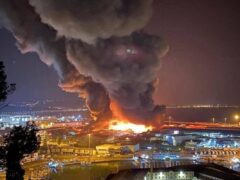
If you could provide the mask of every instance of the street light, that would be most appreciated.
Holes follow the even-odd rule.
[[[240,118],[238,114],[236,114],[235,116],[234,114],[234,119],[236,120],[240,120],[238,119]]]
[[[240,118],[238,114],[236,114],[235,113],[234,118],[237,122],[238,124],[239,122],[239,118]],[[239,123],[239,125],[240,125],[240,124]]]

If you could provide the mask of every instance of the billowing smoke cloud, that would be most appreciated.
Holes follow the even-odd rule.
[[[167,51],[167,46],[161,38],[136,31],[144,27],[151,14],[151,8],[152,0],[57,0],[20,0],[0,0],[0,22],[8,29],[12,32],[16,39],[19,48],[23,53],[30,52],[36,52],[44,63],[54,66],[58,73],[60,78],[60,86],[65,91],[78,93],[80,97],[84,98],[90,111],[95,118],[102,119],[110,118],[112,114],[109,107],[113,110],[113,116],[119,116],[119,112],[123,116],[129,119],[140,119],[145,120],[154,118],[162,110],[159,106],[155,106],[152,97],[154,90],[154,85],[160,66],[160,59]]]
[[[102,84],[98,83],[92,81],[92,78],[81,75],[79,72],[73,70],[65,77],[64,81],[61,82],[60,87],[67,92],[78,93],[80,97],[85,99],[86,103],[87,106],[91,113],[92,117],[94,120],[103,119],[107,119],[112,117],[112,114],[110,110],[110,100],[108,95],[105,89]]]
[[[148,119],[153,118],[153,110],[156,108],[153,103],[152,96],[154,89],[154,82],[160,66],[159,58],[166,53],[166,46],[160,38],[142,33],[133,33],[133,35],[121,37],[113,37],[106,40],[99,40],[95,46],[89,45],[78,40],[71,40],[67,41],[67,55],[69,60],[77,69],[80,72],[87,76],[91,76],[95,82],[98,82],[104,85],[113,101],[120,105],[121,111],[129,117],[132,118]]]
[[[102,38],[106,39],[112,36],[123,36],[128,35],[134,31],[142,28],[147,22],[151,14],[151,6],[152,0],[56,0],[29,0],[39,14],[43,22],[48,24],[58,31],[58,35],[64,36],[68,38],[79,39],[88,43],[94,43],[98,38]]]
[[[0,23],[6,28],[13,33],[17,41],[17,45],[22,53],[32,52],[36,52],[44,63],[55,68],[60,78],[60,85],[64,90],[78,93],[80,97],[84,98],[86,100],[86,104],[94,118],[104,118],[111,117],[111,113],[109,108],[110,100],[105,89],[101,84],[93,82],[91,77],[87,77],[80,74],[70,62],[66,58],[65,41],[64,39],[56,39],[56,31],[46,25],[42,23],[39,17],[34,10],[29,4],[27,0],[21,0],[21,4],[18,0],[0,0]]]

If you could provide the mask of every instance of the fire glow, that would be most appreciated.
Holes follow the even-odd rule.
[[[111,130],[122,131],[130,131],[128,130],[132,131],[137,134],[153,130],[151,126],[147,126],[140,124],[135,124],[128,122],[116,121],[115,120],[113,124],[112,122],[109,126],[110,131]]]

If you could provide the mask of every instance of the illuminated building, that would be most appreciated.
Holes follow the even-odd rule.
[[[213,164],[202,164],[198,165],[190,165],[176,166],[167,168],[147,169],[136,169],[124,170],[120,171],[116,174],[112,174],[107,177],[106,180],[120,180],[124,179],[139,180],[197,180],[201,179],[214,180],[223,180],[228,179],[235,180],[240,179],[240,173],[237,172],[219,165]]]
[[[169,143],[170,144],[174,146],[178,145],[185,141],[190,140],[196,139],[196,136],[188,134],[177,135],[173,134],[175,135],[165,135],[164,134],[163,139]]]
[[[28,115],[13,115],[15,116],[9,115],[0,115],[0,121],[2,130],[3,129],[7,128],[11,128],[15,126],[18,126],[23,125],[28,121],[32,119],[32,116]]]
[[[194,172],[192,171],[167,171],[163,172],[165,171],[162,171],[158,172],[148,172],[144,179],[145,180],[153,180],[151,179],[158,180],[173,180],[171,179],[178,180],[198,180],[198,178],[194,177]]]

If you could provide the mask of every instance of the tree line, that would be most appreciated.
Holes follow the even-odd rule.
[[[40,136],[36,134],[38,134],[38,129],[36,125],[33,121],[30,121],[25,124],[27,125],[13,127],[10,132],[6,133],[7,134],[2,135],[3,140],[0,149],[0,167],[6,170],[6,180],[23,180],[25,172],[21,165],[21,160],[25,157],[37,151],[40,145]],[[5,68],[4,63],[0,60],[0,102],[1,104],[0,109],[2,109],[8,105],[5,102],[8,96],[16,90],[16,84],[7,84],[7,76],[5,72]]]

